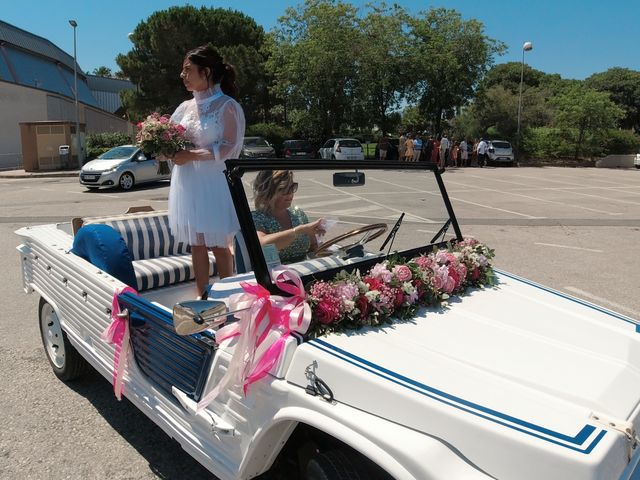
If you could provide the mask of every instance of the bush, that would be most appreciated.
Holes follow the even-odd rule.
[[[91,159],[95,158],[101,154],[116,146],[134,143],[134,138],[131,134],[120,132],[104,132],[102,133],[96,133],[88,134],[86,139],[87,159]]]
[[[574,146],[570,144],[558,128],[544,127],[538,127],[525,130],[522,139],[522,151],[529,156],[539,158],[557,158],[571,156],[574,154]]]
[[[604,155],[613,154],[628,154],[637,153],[640,146],[640,135],[639,135],[627,130],[610,130],[607,135],[603,145]]]
[[[277,153],[281,151],[282,144],[285,140],[293,138],[292,133],[288,128],[272,123],[257,123],[247,127],[245,136],[259,136],[264,138],[270,142],[273,145]]]

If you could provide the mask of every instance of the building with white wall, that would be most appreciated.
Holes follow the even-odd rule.
[[[74,81],[74,58],[46,39],[38,36],[0,20],[0,169],[21,168],[23,164],[20,123],[46,121],[75,122]],[[83,125],[80,129],[82,141],[83,133],[114,132],[131,132],[133,127],[123,116],[119,92],[125,89],[135,89],[130,81],[85,75],[77,65],[78,81],[79,123]],[[76,141],[75,125],[71,128],[72,142]],[[78,154],[72,150],[73,157]]]

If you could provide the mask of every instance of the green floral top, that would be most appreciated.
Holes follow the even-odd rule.
[[[278,252],[282,263],[290,263],[303,260],[310,248],[310,238],[306,235],[298,234],[292,243]],[[275,217],[267,213],[259,211],[253,211],[252,214],[255,227],[257,231],[261,231],[268,234],[276,233],[282,231],[282,227]],[[287,209],[290,217],[292,228],[304,224],[309,223],[308,217],[302,209],[295,207]]]

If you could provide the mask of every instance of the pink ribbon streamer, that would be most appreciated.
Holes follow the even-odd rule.
[[[308,330],[311,319],[311,309],[305,301],[306,293],[301,280],[297,273],[285,267],[278,267],[272,271],[272,277],[277,287],[292,296],[286,297],[273,295],[261,285],[244,282],[240,283],[244,293],[232,295],[229,300],[229,311],[250,307],[250,309],[238,314],[239,321],[221,328],[216,332],[216,339],[218,343],[237,337],[238,341],[226,373],[216,387],[199,401],[196,407],[196,413],[207,407],[227,386],[241,385],[246,396],[250,385],[265,377],[278,362],[284,350],[286,342],[293,330],[303,334]]]
[[[113,295],[111,313],[111,323],[101,335],[101,339],[110,344],[115,344],[113,372],[113,387],[116,398],[120,401],[124,390],[124,386],[123,379],[126,367],[129,349],[129,318],[127,313],[123,315],[120,311],[120,306],[118,300],[119,295],[125,293],[131,293],[138,295],[135,289],[128,286],[120,290],[116,289]]]

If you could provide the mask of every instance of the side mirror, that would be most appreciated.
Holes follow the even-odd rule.
[[[225,303],[221,301],[199,300],[180,302],[173,307],[173,322],[176,333],[180,335],[189,335],[197,333],[225,322],[228,316],[227,307]]]
[[[364,172],[356,172],[337,172],[333,174],[333,186],[361,186],[365,185],[365,176]]]
[[[136,157],[136,161],[144,161],[148,159],[144,153],[139,153]]]

